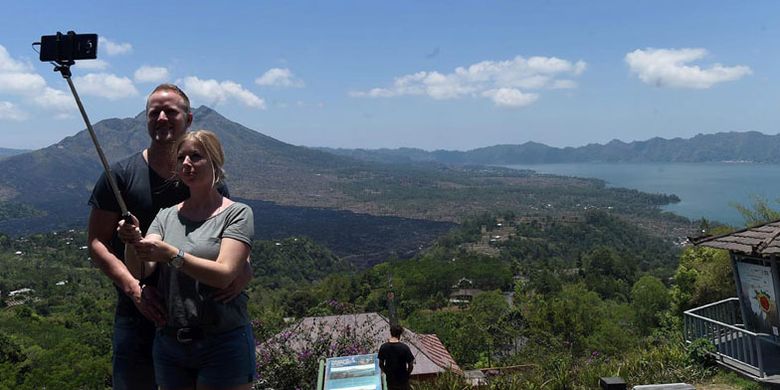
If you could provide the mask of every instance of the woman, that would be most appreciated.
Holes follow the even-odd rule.
[[[159,288],[164,297],[167,313],[167,324],[158,329],[154,343],[154,363],[157,382],[164,389],[251,389],[255,371],[254,342],[247,312],[247,293],[227,303],[218,302],[211,298],[216,290],[227,286],[240,273],[250,253],[253,230],[253,216],[251,208],[223,197],[216,189],[216,184],[224,179],[224,155],[217,136],[209,131],[201,130],[184,134],[175,147],[178,179],[189,187],[190,197],[178,205],[160,210],[144,238],[134,226],[120,222],[120,236],[131,245],[126,245],[127,268],[137,277],[145,276],[160,269]]]

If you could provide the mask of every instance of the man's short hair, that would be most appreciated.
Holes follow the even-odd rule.
[[[400,338],[403,332],[404,332],[404,328],[402,326],[395,324],[397,325],[391,325],[390,330],[391,337]]]
[[[159,85],[148,95],[146,107],[148,111],[149,103],[149,98],[155,93],[159,91],[169,91],[173,92],[178,95],[183,99],[185,106],[185,113],[191,113],[190,101],[188,97],[183,90],[180,89],[177,85],[170,83],[164,83]]]

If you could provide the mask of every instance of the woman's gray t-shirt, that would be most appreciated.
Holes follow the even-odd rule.
[[[249,323],[246,292],[242,292],[239,296],[227,303],[216,302],[212,297],[217,289],[200,282],[166,264],[159,264],[161,273],[158,287],[165,301],[167,312],[167,327],[201,327],[210,332],[220,333]],[[147,234],[156,234],[162,237],[163,241],[197,257],[213,260],[217,260],[222,238],[231,238],[245,243],[251,247],[254,231],[252,208],[236,201],[221,212],[203,221],[192,221],[180,215],[176,206],[160,210],[148,230]]]

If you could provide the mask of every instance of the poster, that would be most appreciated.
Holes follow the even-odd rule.
[[[753,318],[746,318],[745,320],[748,324],[752,324],[752,331],[771,334],[776,336],[780,336],[780,320],[778,316],[775,292],[775,287],[773,281],[771,267],[743,262],[737,262],[737,267],[743,295],[742,299],[744,303],[746,311],[746,315]]]
[[[324,390],[382,390],[381,371],[379,368],[377,354],[368,354],[331,358],[327,359],[324,386]]]

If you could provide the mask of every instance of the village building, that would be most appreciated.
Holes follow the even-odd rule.
[[[36,290],[29,288],[24,288],[16,290],[10,291],[7,296],[6,302],[6,306],[10,307],[19,305],[24,304],[30,301],[36,301],[36,298],[33,296]]]
[[[473,301],[474,297],[484,292],[484,291],[480,289],[470,288],[460,288],[453,290],[450,294],[449,299],[449,303],[453,305],[462,306],[467,306]]]

